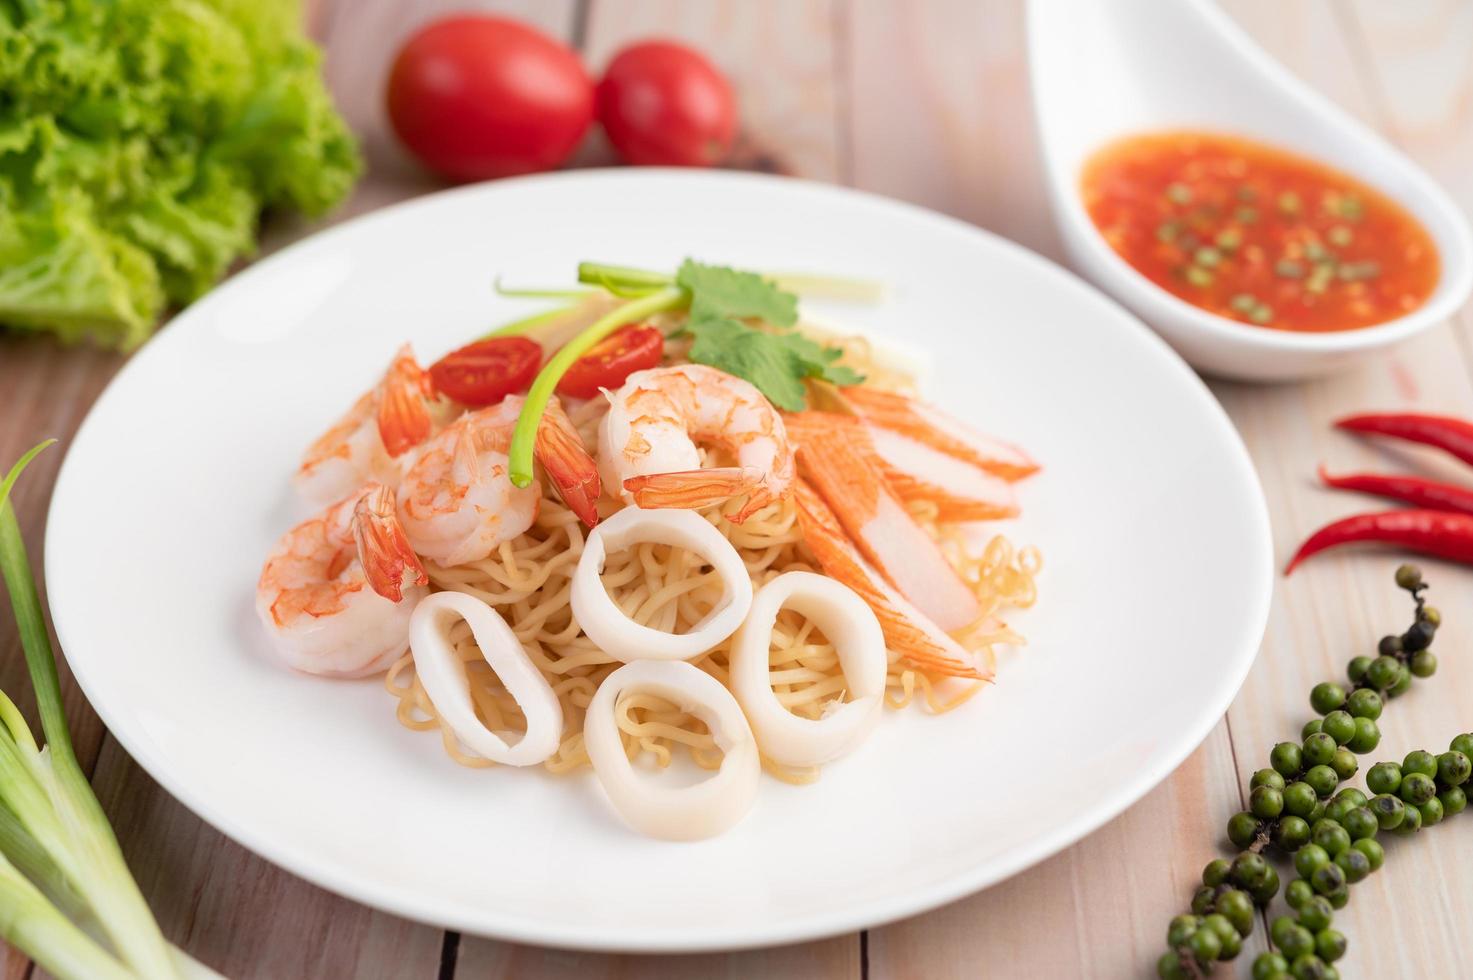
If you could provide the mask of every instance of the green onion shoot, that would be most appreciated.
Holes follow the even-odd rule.
[[[11,600],[46,742],[41,749],[15,703],[0,691],[0,885],[0,935],[55,975],[67,978],[159,978],[213,974],[171,947],[165,940],[125,862],[115,836],[79,762],[66,723],[57,668],[35,582],[9,492],[28,464],[55,440],[47,440],[24,454],[0,483],[0,570]]]

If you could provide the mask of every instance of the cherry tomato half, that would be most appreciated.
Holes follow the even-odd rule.
[[[664,335],[654,326],[645,324],[626,326],[597,344],[571,366],[559,382],[556,389],[558,393],[570,397],[584,399],[596,396],[601,388],[617,389],[635,371],[657,366],[663,357]]]
[[[488,406],[498,403],[508,395],[522,392],[529,388],[541,364],[543,351],[540,345],[526,337],[510,336],[478,341],[447,354],[428,370],[438,391],[465,405],[476,407]]]
[[[641,165],[710,166],[721,162],[729,153],[736,135],[737,111],[732,89],[726,78],[698,51],[670,41],[649,41],[626,47],[610,62],[597,89],[597,114],[613,146],[628,163]]]
[[[456,180],[469,181],[547,170],[561,164],[577,146],[593,119],[594,96],[592,83],[575,53],[562,43],[514,20],[490,16],[460,15],[433,22],[414,35],[398,53],[388,80],[387,107],[391,123],[400,140],[428,167]]]

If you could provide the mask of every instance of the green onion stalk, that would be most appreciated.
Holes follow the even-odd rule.
[[[45,748],[39,748],[27,723],[11,699],[0,692],[0,886],[0,936],[61,977],[105,978],[124,977],[168,978],[199,970],[166,942],[124,860],[119,844],[77,758],[66,723],[57,668],[36,587],[9,492],[24,469],[53,439],[26,452],[0,483],[0,569],[11,599],[46,741]]]
[[[599,342],[620,328],[659,313],[674,310],[689,302],[689,295],[683,289],[667,286],[644,294],[618,307],[596,320],[560,349],[543,367],[532,383],[514,431],[509,451],[509,475],[513,484],[521,488],[529,485],[533,477],[533,451],[537,432],[548,402],[561,378],[573,364]]]

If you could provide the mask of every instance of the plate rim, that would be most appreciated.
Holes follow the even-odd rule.
[[[124,752],[181,805],[229,839],[281,869],[347,899],[430,926],[488,938],[562,949],[596,952],[676,954],[751,949],[816,940],[871,928],[932,910],[993,886],[1055,855],[1102,827],[1153,790],[1206,740],[1231,705],[1256,660],[1268,622],[1274,579],[1271,523],[1262,485],[1240,433],[1207,385],[1167,343],[1135,315],[1069,269],[1009,239],[958,218],[880,194],[810,179],[740,171],[693,171],[676,168],[616,168],[610,167],[537,174],[448,188],[381,207],[304,236],[231,276],[198,302],[175,316],[146,347],[177,343],[198,306],[249,284],[308,248],[420,208],[433,207],[448,198],[513,193],[526,186],[605,181],[679,181],[710,184],[714,190],[729,182],[779,187],[890,211],[904,219],[975,237],[1067,291],[1111,312],[1112,329],[1136,336],[1166,371],[1181,372],[1187,389],[1222,437],[1235,468],[1247,477],[1249,513],[1256,531],[1244,545],[1258,552],[1259,581],[1254,584],[1244,646],[1252,644],[1201,719],[1152,765],[1138,770],[1087,811],[992,862],[960,869],[928,885],[899,890],[836,912],[819,911],[753,926],[714,926],[681,934],[640,932],[518,916],[514,910],[476,908],[474,913],[443,902],[422,901],[359,876],[342,874],[298,848],[275,843],[189,787],[149,750],[146,740],[129,735],[117,706],[98,698],[94,680],[67,655],[68,633],[60,611],[73,601],[67,589],[53,589],[53,530],[60,522],[57,501],[67,499],[74,447],[84,444],[93,423],[143,360],[142,350],[131,357],[105,387],[70,440],[47,509],[43,571],[53,626],[72,675],[91,707]]]

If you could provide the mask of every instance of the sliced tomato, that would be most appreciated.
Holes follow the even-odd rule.
[[[600,342],[574,363],[557,384],[557,392],[568,397],[584,399],[594,397],[601,388],[617,389],[635,371],[657,366],[663,357],[663,335],[659,329],[649,324],[637,324],[622,328]]]
[[[541,364],[543,352],[540,345],[526,337],[510,336],[478,341],[452,352],[441,359],[430,368],[430,374],[437,390],[466,405],[479,407],[497,404],[508,395],[523,392],[529,388]]]

